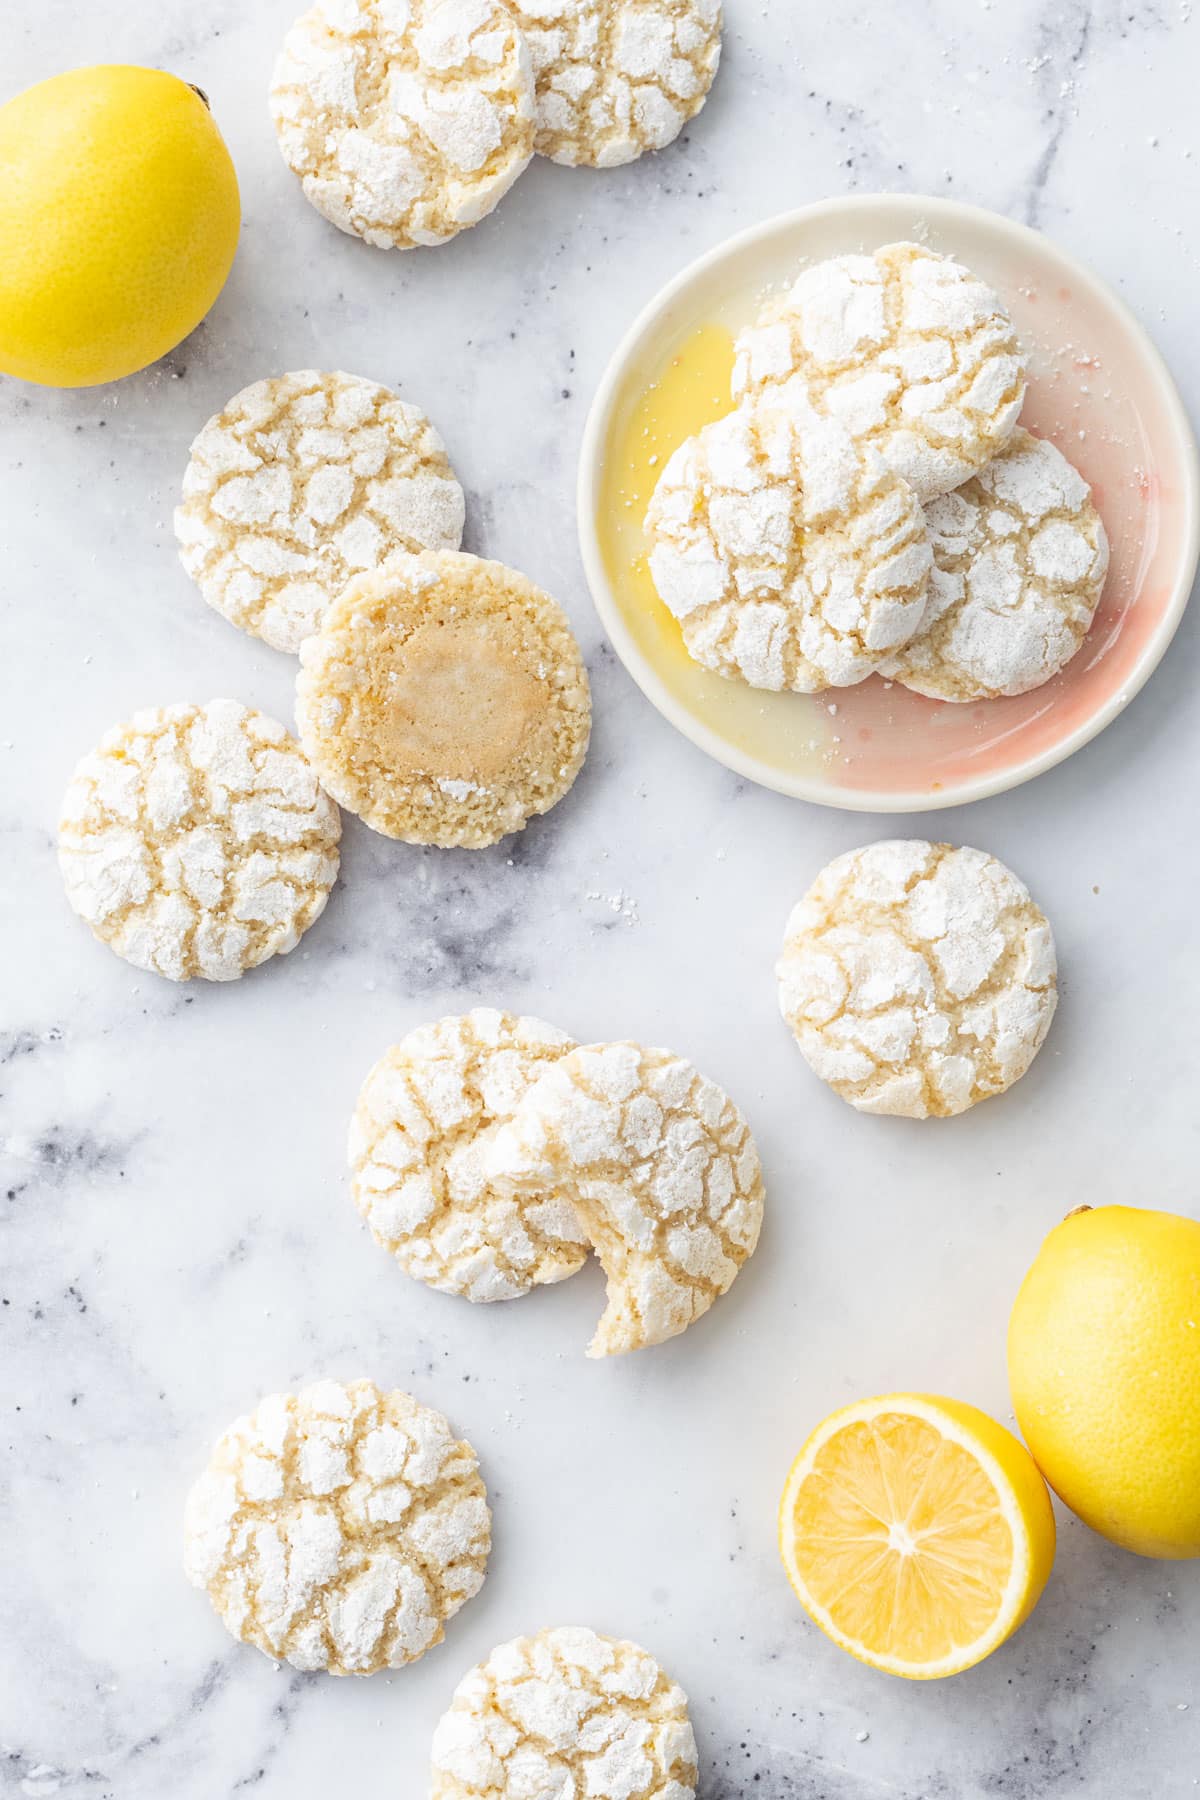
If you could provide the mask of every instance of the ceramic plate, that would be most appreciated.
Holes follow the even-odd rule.
[[[1143,685],[1169,645],[1188,599],[1200,552],[1200,484],[1195,443],[1172,379],[1150,341],[1129,312],[1096,277],[1037,232],[976,208],[934,198],[882,195],[818,203],[769,221],[711,251],[672,281],[635,322],[611,361],[589,414],[580,467],[578,501],[581,547],[592,595],[616,650],[647,697],[691,741],[736,772],[783,793],[845,809],[902,812],[959,804],[1003,791],[1062,761],[1103,729]],[[760,693],[701,669],[685,655],[678,627],[655,594],[646,568],[641,523],[655,471],[686,435],[730,406],[727,383],[734,334],[756,315],[763,300],[807,262],[911,238],[956,256],[1001,292],[1029,354],[1030,384],[1022,424],[1054,441],[1090,482],[1112,546],[1111,570],[1092,630],[1076,658],[1055,679],[1026,696],[961,705],[930,701],[880,679],[814,696]]]

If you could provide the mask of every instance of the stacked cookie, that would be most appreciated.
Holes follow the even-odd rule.
[[[480,1302],[511,1299],[574,1274],[594,1250],[607,1276],[608,1303],[588,1352],[598,1358],[658,1344],[685,1331],[726,1292],[757,1244],[763,1211],[762,1173],[753,1137],[735,1102],[682,1056],[628,1042],[581,1046],[542,1020],[479,1008],[417,1029],[388,1050],[366,1078],[352,1122],[348,1148],[356,1203],[377,1242],[411,1275],[442,1291]]]
[[[281,152],[313,206],[340,229],[375,246],[404,249],[442,243],[489,214],[537,152],[563,164],[612,167],[668,145],[703,105],[720,60],[721,0],[408,0],[400,7],[385,0],[319,0],[289,30],[271,80],[271,111]]]
[[[731,412],[686,441],[668,460],[646,515],[650,567],[659,595],[680,623],[686,648],[699,664],[756,688],[813,692],[855,684],[875,672],[940,700],[967,701],[1023,693],[1049,679],[1076,653],[1093,619],[1107,570],[1108,543],[1085,481],[1054,446],[1017,425],[1026,394],[1025,363],[1010,319],[997,294],[962,265],[919,244],[899,243],[809,267],[736,341]]]
[[[300,743],[278,724],[231,701],[148,710],[113,730],[75,771],[60,826],[60,860],[70,902],[102,940],[135,965],[173,978],[233,979],[270,956],[290,950],[323,909],[338,870],[339,803],[381,834],[415,844],[485,848],[547,811],[569,790],[584,760],[590,732],[590,688],[578,645],[557,603],[516,570],[460,552],[466,502],[440,437],[422,410],[362,377],[305,370],[253,383],[205,425],[193,444],[175,524],[182,562],[211,605],[238,628],[300,658],[296,703]]]
[[[545,1021],[482,1008],[410,1031],[368,1074],[348,1142],[356,1200],[376,1238],[410,1274],[441,1290],[482,1302],[514,1298],[575,1273],[594,1249],[608,1277],[608,1304],[588,1354],[601,1356],[647,1347],[684,1332],[727,1290],[758,1243],[764,1196],[759,1156],[747,1123],[731,1099],[684,1058],[629,1042],[580,1046]],[[364,1380],[321,1380],[295,1394],[270,1395],[220,1437],[185,1506],[185,1569],[233,1636],[303,1671],[363,1676],[409,1666],[442,1640],[448,1623],[483,1584],[491,1547],[491,1511],[477,1456],[444,1416],[405,1393]],[[578,1627],[554,1627],[500,1646],[460,1682],[433,1738],[431,1793],[446,1797],[523,1792],[653,1794],[693,1800],[698,1761],[684,1693],[641,1647]]]

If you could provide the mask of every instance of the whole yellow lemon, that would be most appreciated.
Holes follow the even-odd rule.
[[[31,87],[0,107],[0,372],[53,387],[88,386],[117,379],[147,366],[178,344],[208,313],[224,283],[236,252],[240,217],[238,185],[232,162],[204,98],[184,81],[161,71],[125,65],[104,65],[68,71]]]
[[[1160,1558],[1200,1557],[1200,1222],[1174,1214],[1115,1205],[1074,1211],[1049,1234],[1022,1285],[1011,1316],[1008,1339],[1009,1377],[1015,1413],[1028,1447],[1047,1481],[1068,1507],[1101,1535],[1141,1555]]]

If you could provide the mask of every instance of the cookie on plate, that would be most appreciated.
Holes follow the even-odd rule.
[[[499,1192],[488,1179],[481,1159],[485,1141],[509,1117],[536,1077],[574,1047],[573,1039],[537,1018],[480,1008],[411,1030],[378,1061],[363,1085],[350,1131],[349,1152],[355,1201],[374,1237],[409,1274],[439,1290],[480,1302],[516,1298],[536,1285],[556,1282],[576,1272],[588,1257],[589,1243],[569,1202],[554,1185],[518,1195]]]
[[[493,844],[556,804],[571,787],[585,758],[590,729],[590,691],[579,648],[560,607],[521,573],[463,553],[429,552],[395,558],[382,568],[352,580],[301,648],[296,707],[299,733],[326,790],[376,831],[411,843],[477,847]]]
[[[534,151],[534,90],[528,44],[503,0],[328,0],[319,0],[290,27],[272,76],[269,105],[281,152],[313,206],[337,227],[376,246],[402,249],[442,243],[489,214],[526,167]]]
[[[383,1392],[367,1379],[343,1384],[326,1379],[293,1394],[272,1395],[225,1431],[187,1500],[185,1570],[192,1585],[204,1589],[231,1635],[301,1670],[360,1675],[406,1666],[443,1639],[445,1624],[483,1584],[490,1545],[490,1515],[475,1452],[455,1437],[445,1417],[400,1391]]]
[[[810,1068],[851,1105],[863,1112],[919,1118],[952,1116],[1007,1089],[1026,1072],[1047,1035],[1057,1003],[1057,963],[1052,929],[1022,882],[996,858],[978,850],[916,840],[884,840],[837,857],[823,870],[789,917],[778,971],[780,1007]]]
[[[872,445],[926,502],[961,485],[1002,451],[1016,425],[1025,394],[1024,357],[1009,315],[995,291],[961,264],[920,244],[903,242],[884,246],[872,254],[838,256],[804,269],[785,295],[768,306],[755,325],[740,334],[736,346],[734,393],[737,398],[800,375],[817,410],[839,420],[858,441]]]
[[[758,688],[809,692],[859,683],[914,634],[924,615],[932,557],[924,512],[910,485],[891,471],[875,450],[858,445],[838,422],[815,413],[804,385],[795,379],[755,395],[690,438],[668,459],[645,517],[650,569],[659,595],[680,624],[688,653],[705,667]]]
[[[484,1166],[497,1186],[517,1192],[539,1190],[550,1182],[569,1195],[607,1276],[607,1305],[587,1354],[597,1357],[655,1345],[684,1331],[726,1292],[757,1244],[763,1212],[763,1181],[756,1147],[745,1118],[724,1091],[671,1051],[622,1042],[579,1047],[557,1061],[538,1079],[484,1148]]]
[[[459,548],[466,513],[463,493],[440,437],[423,411],[379,384],[346,373],[303,370],[257,381],[234,396],[204,427],[193,442],[174,523],[181,561],[209,604],[233,624],[280,650],[294,652],[319,624],[328,606],[353,575],[379,565],[395,552]]]
[[[298,744],[279,723],[230,699],[141,711],[111,730],[76,768],[63,803],[57,852],[69,902],[101,941],[134,966],[175,979],[233,980],[272,956],[290,952],[324,909],[339,866],[340,817]]]
[[[702,107],[717,72],[721,49],[722,10],[720,0],[511,0],[531,50],[536,87],[536,151],[559,163],[608,169],[670,144]]]
[[[1055,446],[1018,427],[1005,450],[976,477],[926,507],[934,556],[929,598],[919,633],[882,667],[881,673],[926,696],[956,702],[1020,695],[1044,684],[1077,653],[1092,623],[1107,574],[1109,555],[1107,536],[1085,480]]]
[[[696,1747],[685,1694],[649,1653],[632,1643],[605,1637],[583,1627],[558,1627],[500,1645],[461,1681],[433,1736],[431,1800],[493,1800],[517,1794],[556,1800],[694,1800],[698,1776]]]

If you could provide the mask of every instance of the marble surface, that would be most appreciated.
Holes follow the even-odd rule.
[[[603,176],[535,165],[489,222],[436,252],[389,256],[340,237],[308,208],[275,153],[263,93],[289,0],[11,2],[0,23],[3,96],[69,62],[121,58],[166,66],[207,89],[244,183],[245,233],[232,280],[208,323],[165,364],[114,389],[59,395],[0,381],[3,879],[0,883],[0,1794],[118,1800],[311,1800],[335,1792],[421,1797],[431,1729],[460,1673],[499,1640],[546,1623],[582,1621],[650,1644],[691,1693],[709,1800],[992,1800],[998,1796],[1182,1796],[1200,1778],[1199,1570],[1126,1557],[1063,1515],[1059,1562],[1038,1613],[1009,1646],[967,1677],[925,1687],[894,1683],[845,1659],[803,1619],[775,1560],[776,1494],[799,1438],[833,1404],[898,1385],[952,1392],[1008,1417],[1002,1341],[1010,1298],[1044,1231],[1072,1202],[1130,1198],[1193,1211],[1198,1133],[1189,1023],[1200,958],[1195,926],[1198,610],[1147,690],[1097,743],[1031,787],[906,827],[988,847],[1023,873],[1056,924],[1064,974],[1061,1014],[1035,1071],[1004,1100],[930,1127],[857,1118],[808,1075],[776,1015],[771,966],[786,909],[823,860],[898,823],[818,810],[745,786],[678,738],[636,691],[605,645],[581,577],[573,523],[574,463],[590,392],[631,313],[691,256],[773,211],[829,194],[895,187],[971,199],[1047,229],[1121,291],[1155,336],[1196,411],[1197,23],[1179,0],[730,2],[726,60],[708,109],[661,158]],[[562,597],[594,674],[597,725],[589,765],[569,801],[522,836],[486,854],[421,852],[347,825],[342,886],[299,952],[230,987],[182,989],[135,973],[95,943],[64,906],[52,849],[58,801],[75,756],[135,706],[227,692],[289,717],[292,664],[235,632],[202,604],[174,559],[169,519],[190,436],[248,379],[298,365],[341,366],[397,384],[432,411],[469,489],[469,547],[514,562]],[[769,1219],[760,1250],[727,1300],[684,1340],[607,1366],[581,1356],[602,1298],[596,1273],[506,1308],[473,1309],[408,1282],[368,1240],[346,1193],[342,1133],[361,1076],[383,1045],[414,1023],[481,1000],[541,1011],[583,1039],[630,1034],[683,1049],[734,1092],[755,1124],[769,1178]],[[408,1672],[362,1682],[300,1677],[233,1643],[180,1574],[180,1505],[215,1433],[258,1395],[320,1375],[362,1372],[437,1403],[479,1447],[495,1502],[497,1537],[490,1581],[437,1650]]]

